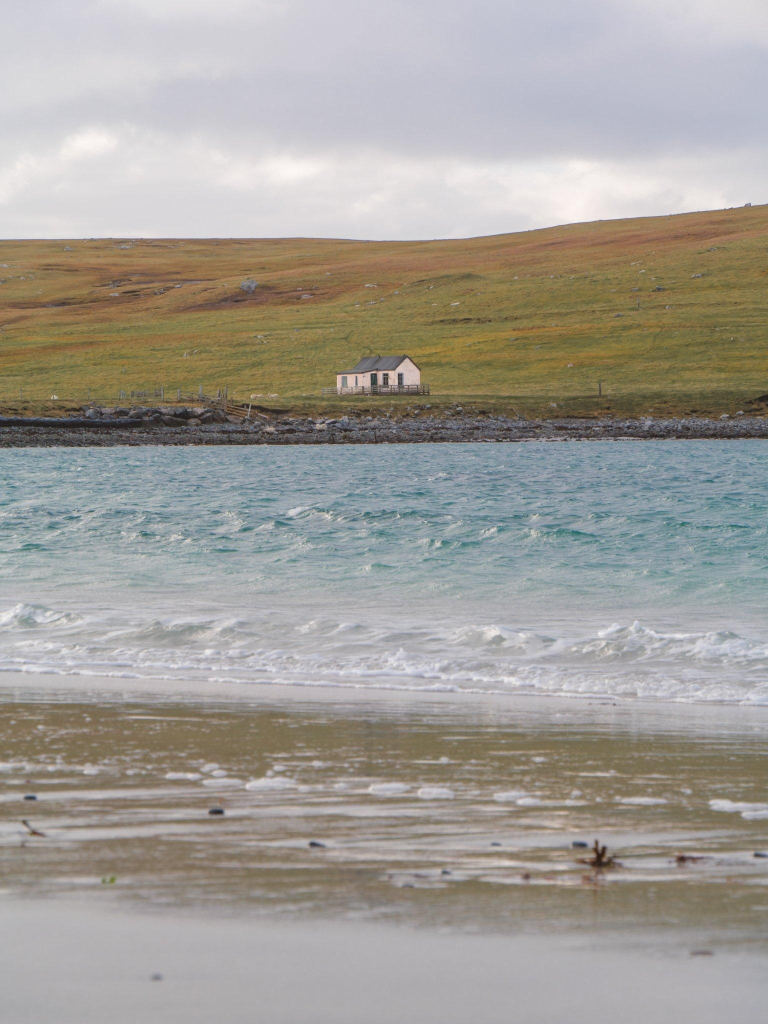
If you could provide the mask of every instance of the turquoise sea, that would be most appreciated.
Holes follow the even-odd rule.
[[[261,682],[617,696],[693,702],[768,703],[768,446],[760,442],[624,442],[208,448],[37,449],[0,451],[0,670],[42,674],[234,680]]]

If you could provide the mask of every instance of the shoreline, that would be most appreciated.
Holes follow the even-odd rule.
[[[0,448],[59,447],[275,445],[465,443],[516,443],[528,441],[616,440],[719,440],[768,439],[768,416],[743,416],[713,420],[702,418],[571,418],[536,420],[498,416],[425,416],[394,418],[382,416],[319,418],[277,415],[248,424],[238,420],[223,422],[187,422],[176,416],[159,417],[154,410],[132,418],[105,415],[52,418],[0,417]]]
[[[490,713],[502,717],[547,720],[553,717],[570,717],[576,723],[609,721],[614,728],[618,722],[630,729],[720,731],[728,726],[738,730],[768,727],[765,705],[704,702],[686,703],[647,699],[632,699],[597,695],[569,696],[561,694],[490,691],[368,687],[351,684],[307,684],[233,681],[223,682],[212,679],[131,679],[101,675],[73,675],[33,674],[19,671],[0,673],[0,703],[52,701],[65,703],[86,701],[129,704],[151,702],[171,704],[182,702],[229,705],[235,708],[310,705],[332,708],[384,706],[404,715],[422,715],[427,711],[436,714]]]

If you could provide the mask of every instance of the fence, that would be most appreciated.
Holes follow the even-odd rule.
[[[41,405],[47,406],[60,404],[64,406],[146,406],[178,404],[216,406],[223,406],[232,400],[233,395],[228,388],[209,389],[200,385],[196,391],[152,385],[113,390],[105,388],[69,388],[44,387],[39,385],[34,387],[23,387],[0,394],[0,407],[34,406]]]
[[[430,395],[430,386],[425,384],[417,385],[383,385],[348,387],[328,387],[322,389],[322,396],[339,395],[380,395],[413,394]]]

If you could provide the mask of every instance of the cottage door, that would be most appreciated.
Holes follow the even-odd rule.
[[[370,378],[371,389],[378,387],[378,373],[371,373]]]

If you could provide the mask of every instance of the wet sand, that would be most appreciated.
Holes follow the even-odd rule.
[[[629,936],[602,946],[555,937],[465,936],[347,923],[292,924],[196,915],[141,913],[69,903],[4,903],[0,927],[4,949],[0,1006],[6,1024],[208,1024],[212,1021],[281,1024],[501,1024],[592,1024],[596,1022],[718,1024],[729,1019],[754,1024],[765,1019],[765,958],[752,954],[690,957],[688,951],[636,945]]]
[[[188,682],[183,684],[5,674],[0,695],[0,819],[2,1019],[16,1022],[121,1021],[420,1022],[549,1022],[762,1020],[768,989],[768,857],[768,798],[764,773],[768,714],[762,707],[680,706],[642,702]],[[585,862],[596,837],[622,864],[602,871]]]

